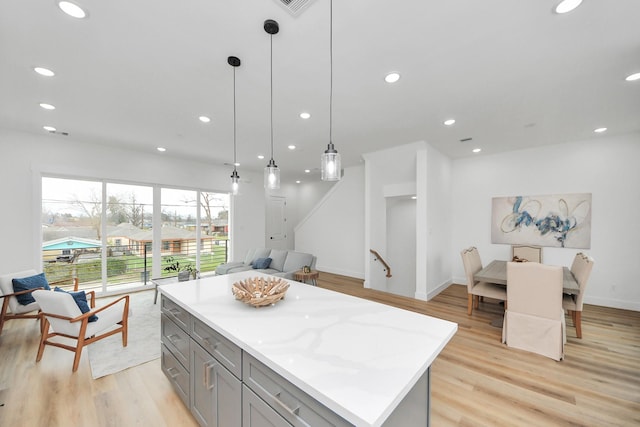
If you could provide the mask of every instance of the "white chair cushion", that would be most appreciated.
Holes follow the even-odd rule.
[[[32,276],[38,274],[34,269],[30,269],[22,271],[1,275],[0,278],[0,290],[3,295],[14,293],[12,279],[14,278],[20,278]],[[37,303],[32,303],[23,307],[14,296],[9,299],[9,307],[11,312],[15,314],[21,314],[40,309]]]
[[[39,304],[43,312],[74,318],[82,314],[75,301],[69,293],[62,292],[38,290],[33,293],[34,297]],[[86,338],[95,335],[114,326],[123,319],[124,300],[121,304],[117,304],[97,313],[98,320],[94,322],[89,322],[86,331]],[[67,320],[51,317],[47,317],[53,331],[59,333],[77,337],[80,331],[81,322],[70,322]]]

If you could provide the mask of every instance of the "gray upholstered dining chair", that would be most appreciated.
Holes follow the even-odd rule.
[[[502,340],[508,346],[540,354],[558,360],[564,359],[565,328],[564,313],[562,306],[563,268],[559,266],[553,266],[530,262],[525,263],[507,262],[507,307],[504,318]]]
[[[516,261],[515,257],[521,260],[525,260],[531,262],[535,262],[542,263],[542,247],[538,246],[522,245],[512,245],[512,260]]]
[[[473,307],[478,308],[480,297],[486,297],[505,301],[507,297],[505,287],[497,284],[476,281],[473,276],[482,269],[482,262],[478,251],[476,247],[471,247],[461,251],[461,255],[467,280],[468,300],[468,315],[472,314]]]
[[[580,289],[580,293],[577,295],[563,295],[563,301],[562,303],[563,309],[567,310],[571,316],[576,330],[576,335],[578,338],[582,338],[581,320],[581,315],[583,308],[583,302],[586,286],[594,264],[594,259],[579,251],[574,258],[571,269]]]

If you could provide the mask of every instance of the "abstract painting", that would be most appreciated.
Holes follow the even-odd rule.
[[[525,244],[550,247],[589,249],[591,236],[591,208],[592,200],[591,193],[556,195],[496,197],[492,199],[492,226],[491,231],[492,243],[503,244]]]

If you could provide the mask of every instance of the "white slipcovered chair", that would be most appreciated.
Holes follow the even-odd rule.
[[[577,282],[581,292],[577,295],[563,295],[562,307],[568,311],[572,318],[573,323],[576,329],[576,335],[578,338],[582,338],[581,322],[581,315],[583,308],[583,301],[587,283],[591,273],[594,263],[594,259],[581,252],[576,254],[572,263],[571,270]]]
[[[90,311],[83,314],[71,294],[64,292],[37,290],[32,293],[42,311],[43,326],[39,349],[37,355],[36,362],[40,362],[46,345],[56,346],[74,352],[73,372],[75,372],[78,368],[83,347],[101,339],[121,332],[123,347],[127,346],[129,303],[129,296],[126,295],[100,308],[94,309],[93,304]],[[56,336],[61,336],[76,340],[76,345],[72,346],[49,340]],[[94,315],[99,316],[96,321],[90,322],[89,318]],[[91,301],[96,296],[92,290],[87,295],[91,294]]]
[[[462,251],[461,252],[464,268],[467,280],[468,296],[468,315],[472,314],[473,307],[478,308],[480,297],[485,297],[497,299],[503,301],[507,300],[507,293],[505,287],[497,284],[483,282],[474,280],[474,275],[482,269],[482,264],[479,253],[476,247],[471,247]]]
[[[516,261],[515,256],[520,260],[525,260],[525,261],[542,263],[542,247],[538,246],[522,245],[512,245],[512,260]]]
[[[525,263],[509,262],[507,266],[507,301],[508,307],[505,312],[502,339],[508,346],[540,354],[556,360],[564,359],[565,328],[562,304],[563,270],[561,266],[553,266],[530,262]]]

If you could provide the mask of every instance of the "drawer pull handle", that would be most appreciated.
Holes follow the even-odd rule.
[[[275,402],[279,404],[283,409],[289,413],[294,416],[298,416],[299,408],[300,410],[300,405],[299,405],[295,408],[292,409],[281,400],[280,399],[281,392],[279,392],[275,394]]]
[[[171,378],[171,379],[175,379],[179,374],[179,370],[178,372],[177,369],[176,369],[172,367],[168,369],[167,372]]]
[[[178,341],[180,341],[180,339],[179,335],[175,334],[172,334],[167,336],[168,340],[173,344],[174,344]]]
[[[210,362],[204,363],[204,374],[203,383],[204,387],[208,390],[210,390],[215,386],[215,382],[211,383],[211,371],[217,364],[216,362],[212,361]]]
[[[168,310],[168,312],[175,316],[176,316],[182,312],[180,310],[175,308],[172,308]]]
[[[211,341],[211,337],[205,337],[204,336],[203,341],[215,350],[217,350],[218,346],[220,343],[220,341],[217,341],[213,343]]]

